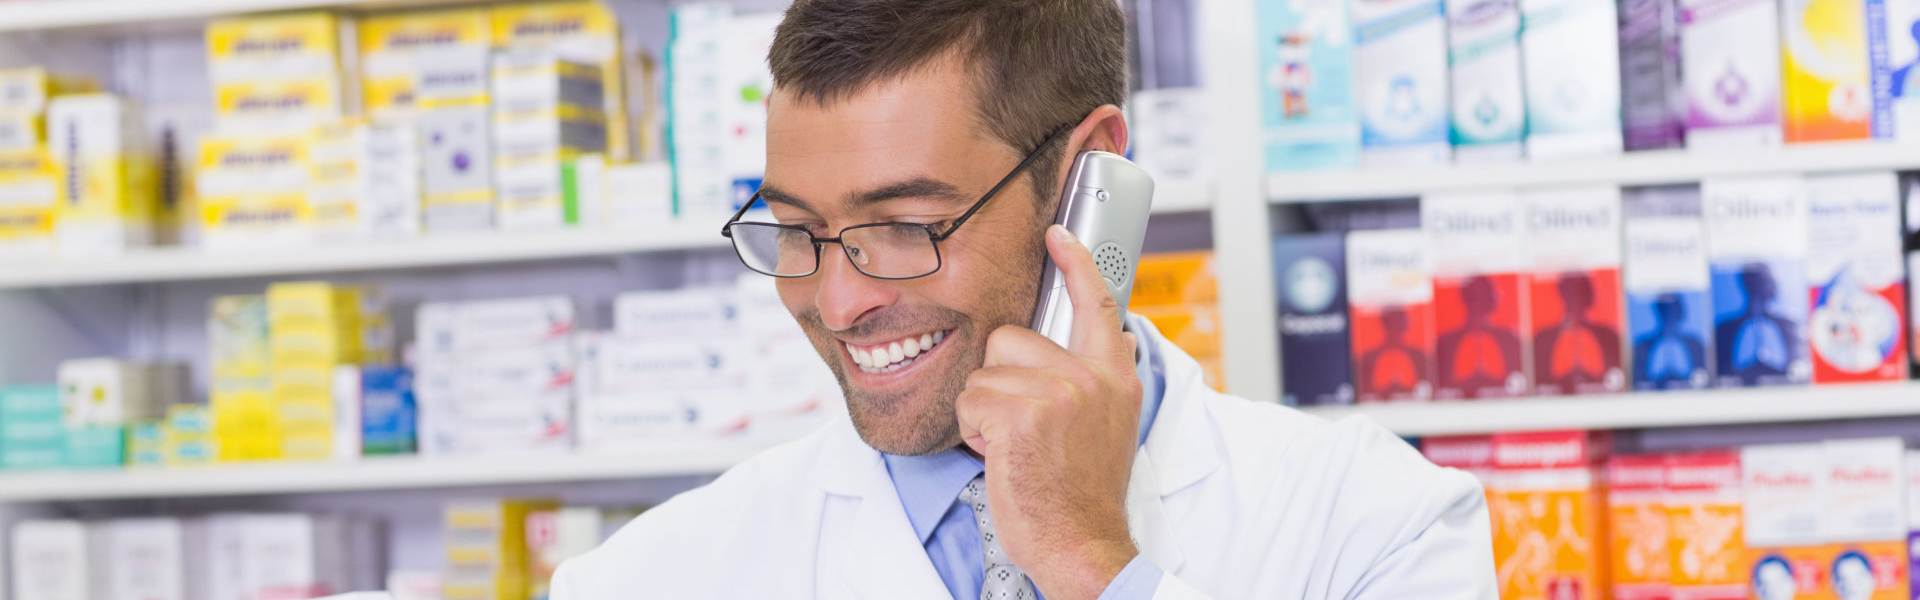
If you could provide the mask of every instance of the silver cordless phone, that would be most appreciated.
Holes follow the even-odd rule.
[[[1124,315],[1132,289],[1134,273],[1144,239],[1153,195],[1153,181],[1143,170],[1119,155],[1098,151],[1086,151],[1078,155],[1066,179],[1054,223],[1062,225],[1089,249],[1108,289]],[[1040,297],[1035,307],[1032,328],[1064,347],[1069,343],[1074,315],[1065,280],[1048,258],[1043,265]]]

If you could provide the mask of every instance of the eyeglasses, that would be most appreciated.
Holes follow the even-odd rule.
[[[739,221],[762,197],[758,191],[723,227],[721,234],[730,239],[742,263],[753,271],[778,278],[801,278],[817,273],[825,243],[839,244],[852,265],[867,276],[885,280],[903,280],[924,277],[937,271],[942,263],[937,244],[950,237],[989,200],[1027,168],[1051,145],[1072,127],[1066,126],[1055,131],[949,226],[937,233],[931,225],[912,223],[872,223],[845,227],[837,238],[816,237],[804,226]]]

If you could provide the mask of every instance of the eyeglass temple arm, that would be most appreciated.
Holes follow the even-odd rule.
[[[758,201],[761,197],[760,191],[756,190],[752,197],[723,225],[721,232],[722,236],[731,238],[730,225],[740,220],[748,210],[750,210]]]
[[[1064,134],[1073,129],[1072,123],[1058,129],[1047,137],[1044,141],[1024,158],[1017,166],[998,182],[978,201],[959,217],[944,231],[932,236],[935,241],[943,240],[957,230],[1004,187],[1013,181],[1043,154],[1044,150],[1049,147]]]

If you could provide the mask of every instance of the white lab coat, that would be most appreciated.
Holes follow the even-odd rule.
[[[1164,358],[1168,386],[1151,431],[1135,460],[1128,498],[1131,529],[1141,553],[1165,571],[1156,599],[1215,598],[1353,599],[1496,598],[1488,513],[1479,483],[1465,472],[1433,466],[1401,440],[1363,417],[1330,422],[1289,408],[1222,395],[1202,385],[1199,365],[1156,333],[1147,336]],[[736,466],[709,485],[683,494],[637,517],[599,548],[560,567],[551,586],[553,600],[865,598],[875,600],[943,598],[949,595],[910,525],[880,454],[865,444],[845,418],[802,439],[777,447]]]

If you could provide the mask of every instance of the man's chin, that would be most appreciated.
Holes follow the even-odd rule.
[[[950,403],[938,403],[932,398],[903,398],[881,399],[855,392],[849,395],[847,404],[852,423],[862,440],[875,450],[888,454],[910,456],[934,454],[958,446],[961,442],[958,429],[958,422]],[[943,404],[936,407],[928,404]]]

